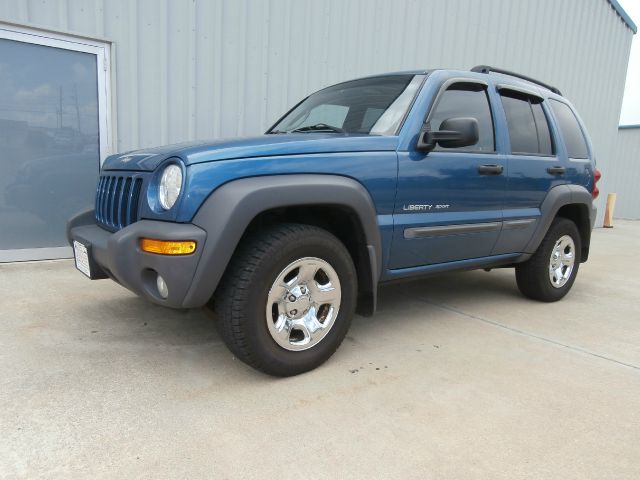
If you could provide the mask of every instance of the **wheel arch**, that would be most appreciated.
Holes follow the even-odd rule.
[[[294,205],[274,208],[263,211],[254,218],[247,227],[240,242],[247,236],[256,231],[268,226],[279,223],[296,223],[316,226],[328,231],[338,238],[347,248],[356,268],[358,283],[358,295],[357,312],[364,315],[370,315],[374,313],[376,283],[373,276],[375,266],[372,265],[365,232],[357,214],[352,208],[338,204],[314,204],[312,205]]]
[[[194,218],[193,223],[208,232],[201,259],[184,302],[184,307],[196,307],[204,305],[213,294],[239,243],[248,233],[268,224],[279,221],[304,223],[327,229],[342,241],[352,256],[358,275],[358,313],[369,315],[375,312],[377,285],[381,269],[381,242],[375,207],[367,190],[357,180],[337,175],[298,174],[254,177],[232,181],[215,190],[204,203]]]
[[[534,254],[547,232],[551,224],[556,217],[566,218],[574,222],[578,228],[581,239],[581,262],[588,260],[591,234],[595,220],[596,213],[591,194],[585,187],[578,185],[559,185],[550,190],[541,206],[541,220],[525,250],[528,254]]]
[[[591,229],[588,208],[586,205],[579,203],[574,203],[561,206],[554,217],[562,217],[573,221],[576,225],[580,234],[581,242],[581,263],[587,261],[589,253],[589,248],[591,233]]]

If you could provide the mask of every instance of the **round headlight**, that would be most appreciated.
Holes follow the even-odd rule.
[[[162,174],[159,187],[159,202],[163,209],[168,210],[175,204],[180,194],[182,183],[182,170],[178,165],[172,164],[165,168]]]

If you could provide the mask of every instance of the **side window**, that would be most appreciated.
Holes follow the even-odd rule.
[[[561,102],[554,100],[549,100],[556,117],[567,149],[569,158],[588,158],[588,150],[585,138],[576,118],[569,106]]]
[[[449,87],[441,96],[434,110],[430,115],[429,119],[431,127],[434,131],[439,129],[443,121],[455,117],[473,117],[478,121],[479,129],[479,141],[475,145],[459,148],[444,148],[438,145],[435,150],[444,151],[495,152],[494,129],[486,88],[482,85],[470,83],[458,83]]]
[[[546,155],[552,155],[553,151],[549,127],[540,99],[513,91],[501,90],[501,97],[502,103],[506,116],[512,153],[517,154]]]

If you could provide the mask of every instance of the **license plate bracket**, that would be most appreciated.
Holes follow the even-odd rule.
[[[73,243],[74,259],[76,268],[86,276],[91,279],[99,279],[106,278],[106,276],[100,267],[95,262],[93,258],[90,243],[85,242],[74,239]]]

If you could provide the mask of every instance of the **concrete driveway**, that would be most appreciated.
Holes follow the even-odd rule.
[[[330,361],[317,370],[295,378],[274,379],[255,372],[232,357],[217,335],[211,320],[203,311],[177,312],[150,305],[110,281],[88,282],[69,261],[0,265],[0,478],[275,478],[522,479],[640,479],[640,223],[617,221],[614,230],[595,230],[591,260],[582,266],[573,291],[557,304],[537,304],[518,295],[512,270],[475,271],[382,288],[379,313],[371,319],[357,317],[346,341]]]

